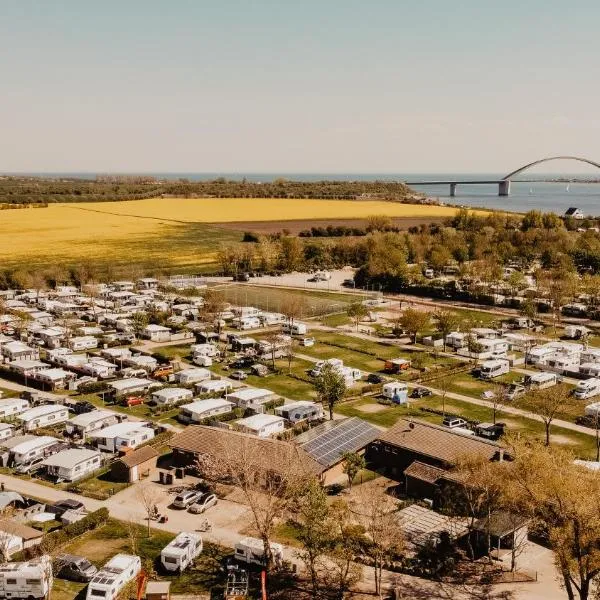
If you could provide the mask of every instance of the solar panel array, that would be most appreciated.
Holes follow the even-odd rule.
[[[322,466],[330,466],[336,463],[345,452],[356,452],[377,438],[379,434],[379,430],[361,419],[354,417],[342,421],[302,445],[303,449]]]

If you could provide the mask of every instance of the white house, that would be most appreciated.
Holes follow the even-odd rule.
[[[117,396],[136,393],[145,393],[152,389],[161,385],[159,382],[147,379],[137,378],[125,378],[125,379],[113,381],[108,384]]]
[[[163,388],[152,393],[151,400],[153,402],[158,406],[165,406],[174,404],[186,400],[191,400],[193,397],[193,393],[190,389],[173,387],[175,388]]]
[[[155,324],[148,324],[143,331],[143,336],[148,339],[155,342],[163,342],[170,341],[171,337],[171,332],[170,328]]]
[[[207,380],[211,378],[211,373],[208,369],[202,368],[189,368],[178,372],[175,375],[175,382],[182,384],[191,384],[201,382]]]
[[[295,402],[292,402],[279,407],[275,408],[275,414],[284,418],[293,424],[306,420],[311,421],[318,420],[323,418],[323,406],[319,403],[308,401],[299,401]]]
[[[285,428],[285,419],[279,416],[267,414],[257,414],[246,418],[238,420],[235,423],[236,427],[245,432],[253,434],[259,437],[269,437],[277,433],[283,432]]]
[[[0,348],[0,352],[5,359],[12,361],[22,360],[35,361],[39,359],[39,349],[31,347],[19,341],[13,341],[2,345]]]
[[[4,399],[0,399],[0,419],[4,419],[9,418],[25,411],[29,409],[30,405],[28,401],[23,399],[17,398],[6,398]]]
[[[229,413],[232,411],[234,404],[227,400],[219,398],[200,400],[181,406],[181,411],[179,415],[179,420],[184,423],[196,423],[201,421],[206,418]]]
[[[57,438],[50,436],[19,436],[18,438],[14,438],[9,446],[9,453],[13,463],[19,465],[28,462],[33,459],[44,455],[47,450],[58,442]]]
[[[65,425],[65,430],[68,435],[76,435],[83,438],[89,433],[115,424],[120,422],[120,416],[111,411],[105,410],[93,410],[93,411],[75,416],[68,420]]]
[[[565,212],[564,216],[566,217],[570,217],[577,220],[583,220],[585,219],[585,215],[583,211],[579,208],[575,207],[569,207]]]
[[[81,351],[98,348],[98,341],[96,337],[90,336],[77,336],[79,337],[74,337],[69,340],[68,345],[72,350],[77,351]]]
[[[40,371],[34,374],[33,378],[51,389],[65,389],[69,381],[75,378],[75,375],[61,368],[48,368]]]
[[[41,427],[49,426],[65,422],[69,418],[67,406],[55,404],[48,404],[31,408],[18,415],[17,418],[21,423],[24,431],[32,431]]]
[[[100,468],[102,464],[101,454],[98,450],[80,449],[73,449],[64,450],[48,457],[42,463],[42,465],[48,475],[56,478],[57,483],[62,481],[73,482],[85,477]]]
[[[148,372],[154,371],[158,365],[158,361],[154,358],[147,355],[139,354],[123,359],[123,364],[129,366],[146,370]]]
[[[49,364],[37,360],[19,359],[8,363],[8,366],[10,370],[19,374],[24,377],[30,377],[42,370],[50,368]]]
[[[108,379],[114,377],[118,369],[116,365],[102,358],[92,357],[90,360],[81,365],[80,370],[84,373],[93,377],[96,377],[100,379]]]
[[[251,405],[263,405],[274,399],[277,396],[270,390],[258,388],[244,388],[231,393],[228,395],[228,399],[235,403],[237,406],[245,408]]]
[[[233,388],[231,381],[224,379],[217,379],[215,380],[207,380],[202,382],[195,385],[195,389],[197,394],[214,394],[228,391]]]
[[[7,423],[0,423],[0,443],[5,440],[10,439],[14,434],[15,426]]]
[[[88,436],[97,445],[98,449],[110,452],[116,452],[125,448],[134,448],[154,438],[154,430],[148,426],[147,422],[123,422],[89,433]]]

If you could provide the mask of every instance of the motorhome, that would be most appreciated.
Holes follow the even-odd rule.
[[[7,423],[0,423],[0,442],[1,442],[12,437],[14,434],[15,426]]]
[[[566,325],[564,332],[564,337],[570,339],[574,339],[578,340],[586,338],[590,334],[590,329],[582,325]]]
[[[587,399],[595,396],[600,394],[600,379],[595,378],[591,378],[578,382],[574,390],[574,394],[576,398],[581,399]]]
[[[265,566],[264,548],[263,541],[259,539],[250,537],[245,537],[235,544],[235,558],[239,561],[249,564],[253,564],[261,566]],[[270,542],[270,549],[275,563],[280,564],[283,559],[283,546],[275,542]]]
[[[524,383],[532,389],[543,389],[551,387],[555,385],[560,382],[562,378],[556,373],[544,372],[533,374],[524,377]]]
[[[0,419],[4,419],[9,418],[15,415],[22,413],[30,408],[30,404],[27,400],[16,398],[8,398],[0,400]]]
[[[408,387],[406,383],[398,382],[390,382],[384,384],[382,388],[382,395],[386,398],[397,404],[406,404],[408,397]]]
[[[0,566],[0,598],[9,599],[32,599],[39,600],[48,598],[53,584],[52,565],[50,556],[45,555],[40,558],[25,562],[15,562],[5,563]]]
[[[202,538],[198,533],[192,532],[181,532],[161,551],[160,558],[161,565],[169,572],[181,572],[187,568],[193,561],[196,557],[200,555],[203,549],[203,542]]]
[[[58,424],[67,421],[69,417],[68,408],[62,405],[54,404],[48,404],[35,407],[23,412],[17,416],[17,420],[20,421],[24,431],[33,431],[38,428]]]
[[[282,332],[286,334],[293,335],[305,335],[308,330],[307,324],[302,322],[295,321],[292,323],[286,323],[282,325]]]
[[[90,582],[87,589],[86,600],[114,600],[119,597],[120,593],[126,585],[140,573],[141,569],[141,560],[139,556],[123,554],[117,554],[108,561],[97,573]]]
[[[244,330],[258,329],[262,326],[261,321],[258,317],[243,317],[238,320],[236,320],[234,324],[237,329]]]
[[[505,360],[490,360],[482,363],[480,369],[480,377],[483,379],[490,379],[509,373],[510,369],[509,362]]]
[[[219,398],[200,400],[181,406],[181,411],[177,419],[183,423],[198,423],[207,418],[229,413],[233,410],[234,404],[227,400]]]

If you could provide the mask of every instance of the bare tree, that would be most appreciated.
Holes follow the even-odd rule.
[[[154,488],[149,484],[145,484],[140,486],[136,494],[137,498],[143,507],[146,514],[147,526],[147,536],[151,537],[151,529],[150,525],[152,518],[156,515],[158,510],[157,506],[160,499],[160,492]]]
[[[529,393],[527,399],[527,403],[529,408],[542,419],[545,430],[545,445],[550,446],[550,432],[552,423],[562,407],[568,402],[570,391],[566,385],[562,384],[541,390],[535,390]]]

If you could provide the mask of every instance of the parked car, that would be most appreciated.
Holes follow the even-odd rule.
[[[209,508],[216,505],[218,501],[217,495],[213,494],[206,494],[200,498],[189,507],[189,512],[195,514],[200,514],[205,512]]]
[[[70,410],[76,415],[92,412],[92,411],[96,410],[96,406],[91,403],[87,401],[81,401],[75,403],[71,405]]]
[[[247,379],[248,375],[243,371],[238,370],[234,372],[229,376],[233,379],[238,380],[243,380]]]
[[[307,338],[302,338],[300,341],[300,345],[305,347],[309,347],[314,346],[315,342],[315,338],[313,337],[305,337]]]
[[[94,577],[98,570],[87,558],[81,556],[71,555],[64,555],[57,557],[55,562],[54,571],[57,577],[71,581],[80,582],[89,582]]]
[[[384,377],[375,373],[372,373],[367,376],[367,382],[371,384],[379,384],[384,383],[385,379]]]
[[[136,406],[144,404],[145,400],[143,397],[139,396],[129,396],[122,400],[121,405],[129,407]]]
[[[251,357],[240,357],[233,361],[231,364],[232,367],[238,369],[248,367],[255,363],[255,359]]]
[[[457,427],[463,428],[468,427],[467,421],[461,418],[453,417],[445,417],[443,421],[443,425],[449,428],[459,428]]]
[[[183,492],[177,495],[172,503],[173,507],[181,509],[185,509],[196,502],[202,496],[202,492],[192,490],[192,491]]]
[[[172,374],[173,374],[174,370],[172,365],[162,365],[157,368],[151,375],[155,378],[167,377]]]
[[[14,472],[17,474],[23,474],[32,473],[41,468],[44,457],[40,456],[32,459],[31,461],[22,464],[16,467]]]
[[[425,397],[430,396],[432,395],[432,391],[426,388],[420,387],[418,387],[413,390],[411,394],[411,398],[421,398]]]

